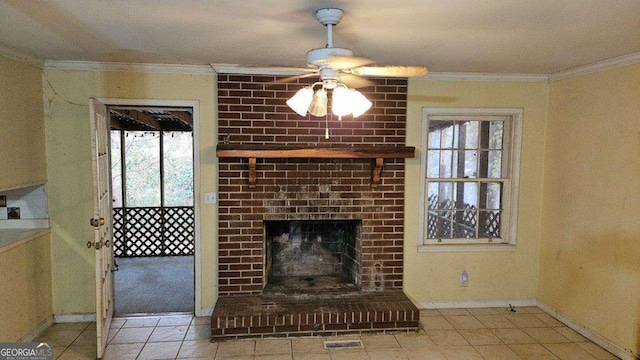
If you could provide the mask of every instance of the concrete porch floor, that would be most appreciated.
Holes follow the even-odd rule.
[[[169,313],[176,312],[194,312],[194,256],[172,256],[165,257],[115,258],[119,269],[114,273],[115,287],[115,315]]]

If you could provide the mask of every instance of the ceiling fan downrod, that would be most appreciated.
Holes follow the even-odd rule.
[[[352,57],[353,53],[351,50],[347,49],[333,47],[333,26],[337,25],[341,20],[344,14],[343,10],[335,8],[324,8],[316,11],[316,17],[321,24],[327,26],[327,46],[322,48],[312,49],[307,54],[307,64],[321,69],[327,67],[331,58],[334,57]],[[337,77],[337,74],[333,77]]]
[[[316,11],[316,17],[321,24],[327,26],[327,47],[332,49],[333,45],[333,34],[332,32],[333,26],[338,24],[341,20],[344,14],[343,10],[335,8],[324,8]]]

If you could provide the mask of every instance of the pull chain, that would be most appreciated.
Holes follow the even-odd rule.
[[[330,137],[329,136],[328,119],[328,115],[325,115],[325,138],[327,141]]]

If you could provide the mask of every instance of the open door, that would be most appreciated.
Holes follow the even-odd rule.
[[[96,286],[96,311],[97,333],[97,358],[102,359],[105,350],[110,326],[113,315],[113,301],[114,295],[112,265],[113,267],[113,254],[111,246],[113,237],[112,200],[110,183],[109,121],[106,106],[95,99],[90,99],[90,105],[92,148],[94,202],[94,213],[89,224],[94,227],[94,241],[87,244],[89,248],[93,248],[95,252]]]

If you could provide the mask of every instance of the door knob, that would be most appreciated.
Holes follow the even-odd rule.
[[[91,218],[90,221],[90,225],[94,227],[96,227],[103,226],[105,223],[105,219],[101,217],[102,218]]]

